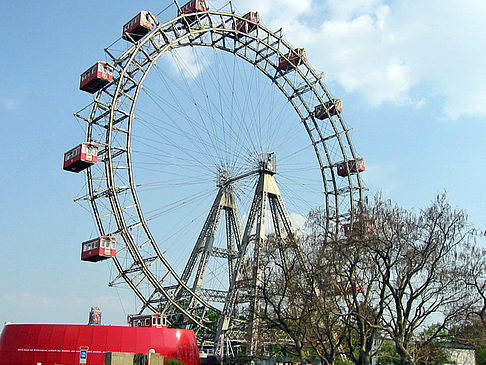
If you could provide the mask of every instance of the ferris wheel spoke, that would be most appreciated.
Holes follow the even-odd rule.
[[[114,263],[119,273],[110,281],[110,287],[125,282],[140,300],[141,310],[164,310],[175,324],[195,329],[204,340],[213,340],[216,351],[221,333],[240,344],[242,332],[255,333],[257,326],[251,319],[259,304],[259,290],[239,286],[238,281],[251,279],[256,289],[260,274],[252,274],[251,265],[258,265],[261,256],[255,242],[255,236],[267,241],[269,235],[282,238],[294,235],[303,227],[309,210],[322,210],[336,235],[340,224],[361,199],[363,188],[359,173],[351,173],[349,169],[357,158],[346,126],[340,114],[332,111],[336,103],[323,84],[321,74],[314,71],[300,52],[285,41],[281,32],[272,32],[256,20],[255,14],[249,13],[243,17],[234,13],[208,11],[198,15],[187,15],[155,25],[153,31],[128,47],[110,46],[106,51],[114,66],[113,82],[101,88],[90,106],[75,115],[88,124],[88,140],[99,147],[100,163],[91,167],[88,173],[88,193],[85,198],[90,203],[101,234],[115,235],[120,244]],[[251,17],[252,27],[236,30],[236,24],[250,24],[246,17]],[[349,173],[339,175],[336,168],[344,163]],[[244,311],[251,316],[246,321],[239,318]],[[251,342],[249,347],[252,352],[259,344]]]

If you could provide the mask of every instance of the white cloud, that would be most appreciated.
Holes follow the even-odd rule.
[[[266,17],[273,18],[277,8],[279,14],[278,18],[283,19],[295,18],[301,15],[310,13],[312,6],[312,0],[301,0],[297,1],[293,0],[275,0],[271,1],[249,0],[243,1],[245,2],[233,1],[238,11],[244,12],[257,10],[261,16]]]
[[[197,78],[199,74],[203,71],[205,67],[209,65],[206,57],[198,57],[197,53],[194,48],[190,47],[181,47],[171,51],[170,64],[173,70],[178,73],[183,74],[186,78],[191,79]],[[204,52],[204,50],[198,50],[198,52]]]
[[[329,78],[337,81],[349,92],[359,92],[368,103],[375,107],[387,101],[401,103],[409,101],[408,93],[413,79],[410,67],[397,55],[387,54],[386,49],[391,42],[389,38],[384,36],[380,29],[387,15],[389,8],[381,7],[374,16],[370,15],[362,15],[349,21],[336,20],[324,22],[320,29],[320,38],[325,40],[326,45],[325,50],[330,53],[323,57],[325,65],[317,65],[324,66],[328,71]],[[311,44],[311,53],[316,45]]]
[[[378,191],[386,196],[390,196],[395,190],[402,188],[403,182],[399,180],[398,166],[393,164],[388,163],[382,164],[372,164],[366,163],[366,185],[370,187],[373,191]]]
[[[449,118],[456,119],[465,115],[486,115],[486,73],[483,68],[486,63],[486,34],[483,29],[486,18],[486,3],[479,0],[468,0],[464,2],[456,0],[435,0],[427,1],[411,0],[406,2],[378,0],[308,0],[302,1],[280,0],[250,0],[245,2],[233,1],[238,11],[258,10],[264,24],[272,29],[283,27],[285,37],[296,47],[302,46],[307,49],[310,63],[313,67],[326,73],[327,80],[337,82],[349,92],[355,93],[374,108],[384,103],[391,103],[421,107],[431,98],[440,97],[443,102],[442,112]]]
[[[304,229],[307,222],[307,218],[303,215],[298,213],[290,213],[290,217],[294,228],[297,232],[302,232]]]

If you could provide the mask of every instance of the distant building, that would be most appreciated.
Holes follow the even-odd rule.
[[[448,357],[450,365],[476,365],[475,354],[475,349],[473,346],[456,343],[446,343],[441,345]]]

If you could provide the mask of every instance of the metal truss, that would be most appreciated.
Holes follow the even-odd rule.
[[[341,115],[330,115],[323,121],[314,116],[314,106],[334,100],[323,83],[323,74],[315,71],[307,61],[291,70],[278,70],[278,57],[286,57],[294,48],[284,38],[281,31],[274,32],[259,23],[251,33],[239,34],[235,29],[236,22],[245,20],[235,12],[206,11],[194,17],[180,16],[159,24],[144,38],[123,50],[116,47],[108,47],[105,52],[115,69],[115,80],[97,93],[92,104],[75,114],[81,120],[87,123],[87,140],[100,146],[100,165],[87,170],[88,194],[80,199],[89,201],[101,235],[116,236],[120,245],[119,252],[126,253],[126,260],[112,259],[119,273],[109,285],[128,285],[142,303],[140,311],[164,311],[169,314],[173,324],[195,329],[202,339],[214,341],[214,350],[218,352],[221,335],[230,341],[247,343],[251,352],[259,345],[251,341],[258,325],[254,312],[259,305],[260,251],[266,240],[266,215],[269,210],[276,236],[294,235],[292,225],[274,176],[275,172],[268,160],[261,160],[259,167],[252,172],[258,180],[244,232],[234,197],[233,185],[240,177],[219,180],[219,190],[192,252],[182,273],[178,273],[164,255],[150,230],[139,200],[134,174],[132,138],[138,99],[145,81],[159,58],[165,53],[186,47],[208,47],[229,53],[255,67],[280,90],[294,110],[309,138],[321,173],[323,190],[322,202],[323,212],[327,219],[327,229],[332,235],[363,198],[364,188],[359,173],[338,179],[335,167],[338,162],[357,159],[348,130]],[[213,258],[225,259],[228,274],[226,291],[203,286],[208,261]],[[213,248],[213,240],[224,214],[227,241],[226,248]],[[237,286],[250,260],[254,271],[248,275],[253,289],[245,292]],[[240,305],[247,305],[251,318],[245,322],[238,317],[237,310]]]

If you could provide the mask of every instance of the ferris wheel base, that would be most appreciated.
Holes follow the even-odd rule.
[[[195,334],[192,330],[175,329],[164,327],[139,327],[117,326],[86,325],[44,324],[6,324],[0,337],[0,364],[5,365],[23,365],[40,364],[44,365],[63,364],[82,364],[101,365],[105,364],[105,353],[145,354],[156,353],[167,359],[179,360],[189,365],[197,365],[201,364]]]

